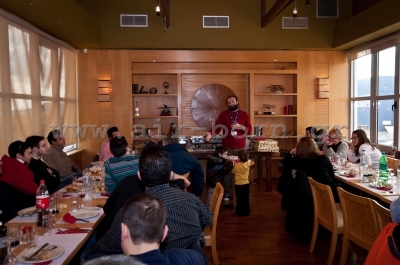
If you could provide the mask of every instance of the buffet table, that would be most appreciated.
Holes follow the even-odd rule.
[[[269,152],[260,152],[252,150],[248,150],[249,158],[254,160],[257,161],[258,173],[258,183],[262,183],[262,179],[264,175],[266,182],[266,191],[271,193],[272,189],[272,183],[271,160],[271,153]],[[213,155],[215,150],[213,149],[193,149],[195,150],[191,150],[188,152],[195,156],[198,160],[203,159],[207,159],[208,154],[209,155]],[[263,158],[265,158],[265,162],[263,162]]]

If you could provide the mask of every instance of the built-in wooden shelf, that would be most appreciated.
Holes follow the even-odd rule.
[[[148,94],[132,94],[133,97],[166,97],[179,96],[176,94],[161,94],[163,93],[157,94],[150,94],[146,93]]]
[[[297,96],[297,93],[279,93],[281,94],[277,93],[278,94],[271,93],[267,93],[269,94],[254,94],[254,96],[269,96],[267,97],[272,96]]]
[[[297,115],[254,115],[255,118],[290,118],[297,117]]]
[[[141,115],[139,116],[133,116],[133,119],[155,119],[159,118],[163,119],[170,118],[176,118],[179,116],[165,116],[149,115]]]

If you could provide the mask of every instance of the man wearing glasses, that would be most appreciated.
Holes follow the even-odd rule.
[[[28,164],[31,160],[32,156],[31,148],[29,144],[21,141],[15,141],[9,145],[8,150],[9,156],[4,155],[1,160],[4,163],[2,168],[3,174],[0,181],[8,183],[11,187],[20,192],[27,195],[36,195],[36,190],[38,189],[38,185],[34,181],[34,176],[32,172],[28,169]]]
[[[40,180],[44,180],[50,193],[55,192],[60,184],[60,175],[58,171],[50,167],[44,162],[40,158],[47,153],[47,145],[44,137],[40,136],[30,136],[26,138],[26,142],[30,144],[32,151],[32,158],[28,166],[29,169],[33,172],[34,176],[34,180],[36,184],[40,185]]]

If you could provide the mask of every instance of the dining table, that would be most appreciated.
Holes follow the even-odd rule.
[[[41,246],[45,244],[60,246],[64,249],[64,254],[51,260],[52,265],[70,264],[70,262],[92,235],[94,231],[104,217],[105,216],[102,208],[108,198],[104,193],[99,192],[94,194],[92,199],[89,201],[85,201],[85,208],[71,212],[71,196],[64,194],[62,199],[59,199],[60,205],[66,206],[65,210],[60,208],[59,212],[53,215],[53,219],[55,223],[51,234],[43,235],[43,228],[38,227],[38,246]],[[37,227],[36,221],[37,215],[32,215],[30,216],[17,216],[9,221],[5,225],[8,227],[16,225],[19,225],[20,230],[30,226]],[[78,216],[74,213],[80,213],[86,210],[83,221],[77,219],[75,223],[68,223],[62,218],[67,214],[71,214]],[[13,255],[17,257],[21,253],[28,247],[30,243],[25,243],[21,242],[19,246],[12,250]],[[29,264],[27,263],[18,261],[18,264]],[[86,214],[88,212],[92,213],[89,215]],[[71,188],[71,186],[67,186],[66,188]],[[83,228],[86,232],[81,231]],[[78,189],[80,184],[78,182]],[[81,201],[80,197],[78,201]]]
[[[393,185],[391,189],[389,188],[385,189],[381,189],[376,186],[375,182],[370,182],[364,183],[358,176],[352,177],[347,176],[343,173],[347,169],[335,171],[335,178],[346,184],[355,188],[376,198],[384,202],[389,204],[400,196],[400,185]]]

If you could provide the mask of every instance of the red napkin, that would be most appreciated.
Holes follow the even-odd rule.
[[[63,194],[63,197],[71,197],[75,195],[69,194]]]
[[[101,192],[101,196],[104,196],[109,197],[109,196],[107,192]]]
[[[65,230],[62,232],[60,231],[55,234],[67,234],[82,233],[88,233],[88,231],[81,229],[77,228],[73,228],[71,229]]]
[[[76,218],[69,213],[66,213],[63,217],[63,219],[65,222],[72,223],[72,224],[76,222]]]
[[[351,178],[355,178],[355,176],[353,175],[349,175],[346,177]]]
[[[33,228],[30,226],[26,226],[23,228],[22,229],[23,234],[25,234],[27,231],[28,230]]]
[[[35,265],[44,265],[49,264],[53,261],[51,260],[48,261],[36,263],[33,264]]]
[[[83,183],[83,180],[81,179],[76,181],[78,182],[76,183]]]
[[[388,191],[392,189],[392,187],[378,187],[377,189],[381,190]]]

